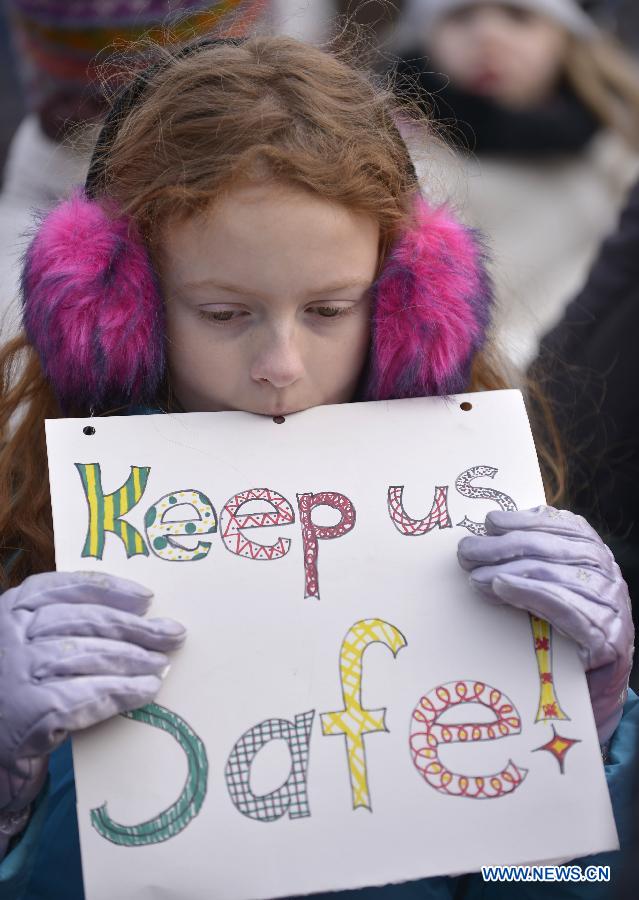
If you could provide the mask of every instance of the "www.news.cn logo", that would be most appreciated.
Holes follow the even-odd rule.
[[[545,865],[547,866],[482,866],[482,877],[485,882],[553,882],[557,881],[570,882],[610,882],[610,866],[597,866],[593,865],[583,868],[577,865],[561,866]]]

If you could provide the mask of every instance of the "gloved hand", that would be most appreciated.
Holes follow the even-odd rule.
[[[143,619],[153,593],[133,581],[93,572],[51,572],[28,577],[21,585],[0,594],[0,810],[17,811],[28,805],[38,793],[46,776],[47,755],[65,740],[69,732],[86,728],[121,712],[128,711],[152,701],[159,689],[168,660],[164,653],[177,648],[185,638],[185,628],[171,619]]]
[[[634,633],[628,589],[611,552],[583,517],[545,506],[524,511],[492,511],[486,517],[486,535],[464,537],[460,542],[457,555],[461,566],[471,572],[470,581],[485,597],[495,603],[505,603],[525,610],[547,621],[561,633],[575,640],[586,672],[600,744],[606,743],[612,735],[621,717],[632,664]]]

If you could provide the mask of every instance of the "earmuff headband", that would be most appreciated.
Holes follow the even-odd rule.
[[[169,67],[174,61],[191,55],[208,47],[227,45],[239,46],[246,41],[242,38],[207,38],[183,47],[169,59],[152,64],[136,76],[117,96],[103,123],[93,150],[85,183],[85,195],[90,199],[96,199],[105,192],[105,161],[123,120],[137,105],[143,95],[156,76]]]

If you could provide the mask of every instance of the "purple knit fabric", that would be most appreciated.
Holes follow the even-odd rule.
[[[86,26],[115,26],[132,23],[137,24],[162,22],[172,15],[181,12],[193,12],[210,9],[219,4],[206,0],[9,0],[9,6],[22,15],[43,24],[50,24],[57,27]]]
[[[239,34],[258,25],[271,7],[272,0],[7,0],[7,8],[17,50],[17,62],[30,107],[37,110],[46,109],[51,102],[68,101],[69,96],[99,94],[99,85],[94,66],[96,59],[103,63],[113,49],[121,53],[126,44],[148,34],[160,43],[164,38],[162,29],[168,29],[175,42],[212,34],[220,36]]]

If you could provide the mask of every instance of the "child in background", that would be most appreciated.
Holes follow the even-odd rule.
[[[0,707],[0,897],[74,900],[83,896],[68,735],[155,698],[168,657],[186,635],[173,620],[144,618],[151,593],[139,584],[102,574],[55,572],[43,422],[45,416],[239,410],[264,415],[286,415],[323,404],[446,394],[505,387],[487,342],[491,298],[482,245],[443,208],[432,208],[423,197],[406,147],[394,123],[398,112],[390,94],[338,56],[287,38],[253,37],[242,42],[205,41],[168,55],[134,78],[119,98],[101,132],[84,189],[56,208],[41,223],[27,255],[23,277],[25,331],[1,351],[0,531],[4,550],[0,622],[3,650]],[[489,513],[486,536],[468,536],[459,543],[460,562],[485,600],[532,610],[576,640],[588,677],[599,737],[608,759],[608,780],[621,830],[631,748],[637,743],[639,704],[626,694],[633,639],[627,590],[611,553],[582,518],[543,506],[533,510]],[[471,898],[481,887],[479,876],[431,879],[383,888],[384,897]]]
[[[498,306],[496,322],[503,336],[505,352],[522,368],[534,357],[539,339],[561,316],[563,308],[581,287],[601,241],[613,226],[628,190],[639,172],[639,69],[632,59],[583,12],[576,0],[511,0],[505,4],[481,0],[410,0],[396,40],[399,56],[400,89],[417,95],[459,146],[464,171],[459,202],[468,221],[489,236],[494,253]]]

